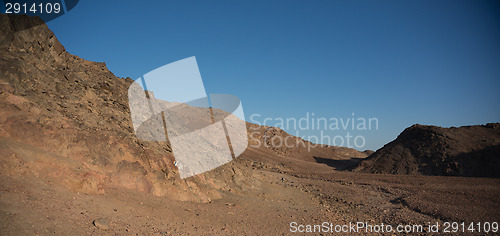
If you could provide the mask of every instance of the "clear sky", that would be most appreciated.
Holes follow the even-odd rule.
[[[88,60],[104,62],[116,76],[136,78],[163,65],[195,55],[208,93],[229,93],[240,97],[248,122],[251,114],[261,114],[253,119],[261,122],[266,118],[302,118],[313,113],[315,117],[346,119],[351,118],[377,118],[379,122],[378,130],[365,131],[353,130],[324,130],[325,135],[362,135],[366,141],[365,146],[357,149],[377,149],[395,138],[401,131],[415,123],[444,126],[460,126],[500,121],[500,1],[462,1],[458,0],[444,1],[304,1],[233,1],[92,1],[82,0],[71,12],[47,23],[69,52]],[[320,130],[302,131],[298,136],[319,135]],[[295,135],[297,131],[288,126],[287,131]]]

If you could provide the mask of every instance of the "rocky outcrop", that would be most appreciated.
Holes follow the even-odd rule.
[[[118,78],[109,71],[104,63],[88,61],[68,53],[54,35],[39,18],[1,14],[0,19],[0,87],[0,166],[2,174],[27,174],[53,178],[75,191],[98,193],[104,192],[107,187],[117,186],[180,200],[205,201],[220,197],[220,190],[231,189],[235,191],[258,186],[258,180],[233,164],[227,165],[205,174],[181,180],[173,163],[174,159],[168,142],[145,142],[136,138],[133,130],[128,106],[127,89],[133,81],[129,78]]]
[[[358,164],[354,171],[374,173],[439,175],[454,176],[483,177],[500,177],[500,123],[493,124],[445,128],[433,126],[413,125],[405,130],[393,141],[383,147]]]

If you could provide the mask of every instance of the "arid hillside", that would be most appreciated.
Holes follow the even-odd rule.
[[[433,126],[413,125],[402,132],[396,139],[377,151],[361,162],[353,169],[356,171],[374,173],[440,175],[453,176],[482,177],[500,177],[500,123],[483,125],[446,128]]]
[[[87,61],[67,52],[54,35],[38,18],[9,15],[0,15],[0,111],[1,166],[3,174],[31,175],[51,177],[73,190],[91,193],[101,193],[105,191],[106,186],[117,186],[179,200],[206,201],[221,197],[219,190],[241,190],[258,187],[260,178],[240,168],[237,163],[230,163],[207,173],[184,180],[180,179],[169,142],[151,142],[139,140],[134,134],[128,106],[127,90],[133,80],[129,78],[118,78],[109,71],[104,63]],[[337,152],[335,147],[316,147],[313,152],[307,152],[306,146],[289,147],[269,145],[271,138],[278,135],[284,137],[289,135],[277,128],[257,126],[249,124],[250,148],[242,157],[256,155],[260,157],[285,155],[298,159],[315,162],[313,156],[321,156],[327,158],[341,157],[343,151]],[[365,157],[365,153],[347,150],[359,157]],[[291,141],[295,142],[298,138],[292,137]]]

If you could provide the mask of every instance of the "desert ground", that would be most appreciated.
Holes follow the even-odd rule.
[[[413,225],[427,225],[431,222],[493,222],[498,220],[500,203],[500,179],[450,177],[420,176],[404,176],[342,172],[322,163],[304,162],[297,165],[304,167],[290,169],[285,173],[278,165],[270,167],[248,157],[243,157],[238,163],[259,174],[261,184],[255,189],[236,193],[225,191],[222,198],[203,203],[179,201],[121,188],[107,188],[105,194],[88,194],[71,191],[47,179],[24,176],[13,177],[2,176],[0,183],[1,229],[2,235],[37,234],[56,234],[60,235],[79,234],[161,235],[180,234],[227,234],[274,235],[291,234],[290,222],[306,225],[321,224],[325,222],[342,225],[352,222],[366,222],[370,224]],[[105,226],[95,225],[94,220],[103,220]]]

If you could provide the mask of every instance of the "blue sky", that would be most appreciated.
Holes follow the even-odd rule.
[[[377,149],[395,138],[401,131],[415,123],[444,126],[457,126],[500,122],[500,1],[290,1],[81,1],[71,12],[48,23],[50,27],[69,52],[88,60],[104,62],[116,76],[136,78],[163,65],[196,55],[207,93],[230,93],[241,98],[248,122],[251,114],[259,113],[261,118],[301,118],[313,113],[315,117],[336,118],[364,118],[377,117],[380,129],[368,131],[345,130],[325,132],[329,135],[363,135],[367,144],[360,149]],[[318,130],[300,131],[299,136],[318,135]],[[296,134],[296,130],[288,129],[289,133]]]

